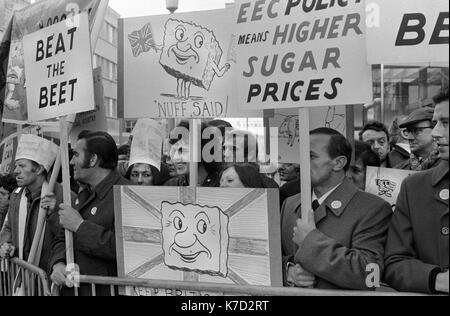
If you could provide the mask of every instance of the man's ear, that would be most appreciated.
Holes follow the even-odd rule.
[[[37,175],[44,175],[45,171],[46,171],[44,167],[41,165],[40,164],[37,170]]]
[[[98,155],[95,154],[91,156],[89,164],[89,167],[92,168],[96,167],[99,162],[99,160]]]
[[[335,165],[333,169],[334,171],[339,172],[345,170],[346,164],[347,166],[348,161],[347,157],[343,156],[338,156],[340,157],[335,158]]]

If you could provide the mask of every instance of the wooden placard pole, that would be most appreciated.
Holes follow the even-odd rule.
[[[40,207],[38,218],[36,229],[30,252],[28,259],[28,263],[35,264],[33,265],[39,266],[38,250],[41,239],[43,232],[46,216],[47,218],[47,210]],[[56,159],[51,176],[48,187],[47,195],[54,193],[54,189],[56,184],[61,167],[61,156],[60,151],[57,155]],[[58,208],[58,206],[55,207]]]
[[[72,205],[71,196],[70,178],[69,163],[68,135],[68,126],[66,117],[60,117],[60,139],[61,161],[62,170],[63,186],[63,197],[65,205]],[[72,232],[65,230],[66,255],[66,259],[67,267],[75,263],[74,258],[73,236]]]
[[[316,224],[312,220],[314,217],[312,213],[312,197],[311,176],[310,172],[311,168],[310,159],[310,123],[309,108],[299,108],[299,127],[300,149],[300,158],[301,180],[301,186],[302,218],[312,222],[309,224]]]
[[[200,133],[201,119],[191,119],[190,122],[189,136],[190,152],[190,164],[189,183],[189,187],[193,188],[197,187],[198,183],[198,162],[200,161],[199,157],[200,151]]]

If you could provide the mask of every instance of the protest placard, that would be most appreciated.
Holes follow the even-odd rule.
[[[26,78],[25,73],[23,45],[23,37],[28,34],[32,33],[52,25],[82,12],[88,12],[90,17],[91,24],[94,23],[100,2],[100,0],[48,0],[44,1],[39,1],[14,13],[14,18],[12,22],[12,32],[3,39],[4,46],[0,48],[0,65],[5,57],[6,58],[8,67],[7,68],[6,83],[0,83],[0,92],[5,84],[4,109],[2,120],[5,122],[14,123],[23,125],[28,123],[27,100],[25,85]],[[2,49],[10,51],[3,54]]]
[[[136,187],[116,187],[115,192],[115,203],[116,233],[119,276],[136,278],[228,284],[270,286],[282,286],[279,200],[277,190],[247,189]],[[127,295],[136,295],[134,290],[128,288]]]
[[[24,41],[24,52],[25,68],[28,80],[26,86],[29,121],[36,122],[83,112],[91,111],[95,108],[92,71],[92,61],[90,45],[89,23],[87,12],[74,17],[73,20],[67,20],[53,25],[42,30],[25,36]]]
[[[104,102],[104,90],[102,82],[102,68],[97,68],[93,70],[94,92],[95,109],[92,111],[77,114],[70,133],[69,138],[72,144],[75,144],[78,138],[78,136],[81,132],[86,130],[93,131],[101,131],[108,132],[108,127],[107,123],[106,112]]]
[[[238,103],[244,109],[267,109],[297,107],[328,106],[350,104],[363,104],[372,101],[372,77],[371,70],[366,60],[364,13],[364,4],[359,1],[354,2],[342,1],[337,2],[309,1],[258,1],[238,0],[236,5],[237,41],[236,49],[238,58]]]
[[[366,0],[367,12],[367,53],[369,64],[385,64],[438,63],[443,62],[448,64],[449,60],[449,2],[445,0],[436,0],[432,2],[420,0],[397,0],[393,1],[383,0]]]
[[[284,109],[282,110],[275,110],[273,117],[269,119],[269,125],[278,129],[278,146],[279,161],[283,163],[300,163],[300,143],[299,112],[295,109]],[[310,109],[309,114],[310,130],[322,127],[327,127],[332,128],[346,135],[346,110],[345,106],[334,106],[330,107],[319,107]]]
[[[260,117],[263,112],[239,109],[236,96],[236,76],[238,72],[233,19],[233,9],[218,10],[155,16],[123,19],[120,24],[119,65],[119,106],[124,107],[124,118],[203,118],[226,117]]]
[[[366,184],[366,192],[373,194],[382,198],[388,202],[395,210],[395,208],[402,184],[405,179],[416,172],[408,170],[402,170],[371,167],[367,167]]]
[[[0,144],[0,174],[10,174],[14,172],[15,166],[15,160],[18,144],[19,137],[23,134],[31,134],[43,137],[44,129],[40,126],[30,126],[23,129],[19,132],[12,134],[2,140]]]

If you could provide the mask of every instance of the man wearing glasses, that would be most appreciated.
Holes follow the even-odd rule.
[[[404,122],[400,126],[400,128],[405,129],[403,133],[405,138],[409,140],[411,148],[411,155],[410,159],[395,167],[399,169],[417,171],[422,171],[434,168],[441,162],[437,145],[433,140],[432,131],[434,127],[433,121],[434,109],[430,107],[423,107],[412,112]]]

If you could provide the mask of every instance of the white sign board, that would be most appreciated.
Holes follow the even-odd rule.
[[[369,64],[393,64],[416,63],[449,62],[449,0],[435,0],[431,1],[417,0],[366,0],[367,14],[367,44],[368,60]]]
[[[282,163],[300,163],[300,139],[299,112],[295,109],[283,109],[281,110],[276,110],[274,115],[275,116],[269,119],[270,126],[278,128],[278,145],[279,161]],[[331,107],[319,107],[310,109],[309,114],[310,129],[312,130],[317,128],[326,127],[335,129],[344,135],[346,135],[346,106],[335,106]]]
[[[363,104],[372,100],[372,77],[371,68],[367,63],[364,12],[364,4],[358,1],[294,1],[290,0],[270,1],[260,1],[238,0],[236,6],[238,73],[238,103],[245,109],[270,109],[296,107],[330,106],[349,104]]]
[[[238,106],[236,92],[237,87],[236,78],[238,72],[233,19],[233,9],[218,10],[124,19],[122,23],[122,34],[123,47],[119,51],[120,81],[123,85],[119,89],[119,104],[124,105],[124,117],[132,119],[145,117],[154,118],[204,118],[227,117],[259,117],[262,113],[258,111],[242,111]]]
[[[88,111],[95,110],[93,83],[88,15],[84,13],[66,21],[61,22],[37,32],[24,36],[25,71],[28,79],[26,84],[29,121],[35,122]]]
[[[72,129],[70,133],[70,139],[72,144],[75,144],[78,139],[79,134],[83,131],[87,130],[92,131],[101,131],[108,132],[108,124],[106,116],[106,112],[104,104],[104,89],[102,83],[102,68],[96,68],[93,72],[94,83],[95,103],[95,110],[93,111],[81,113],[77,114],[75,121],[74,121]]]

